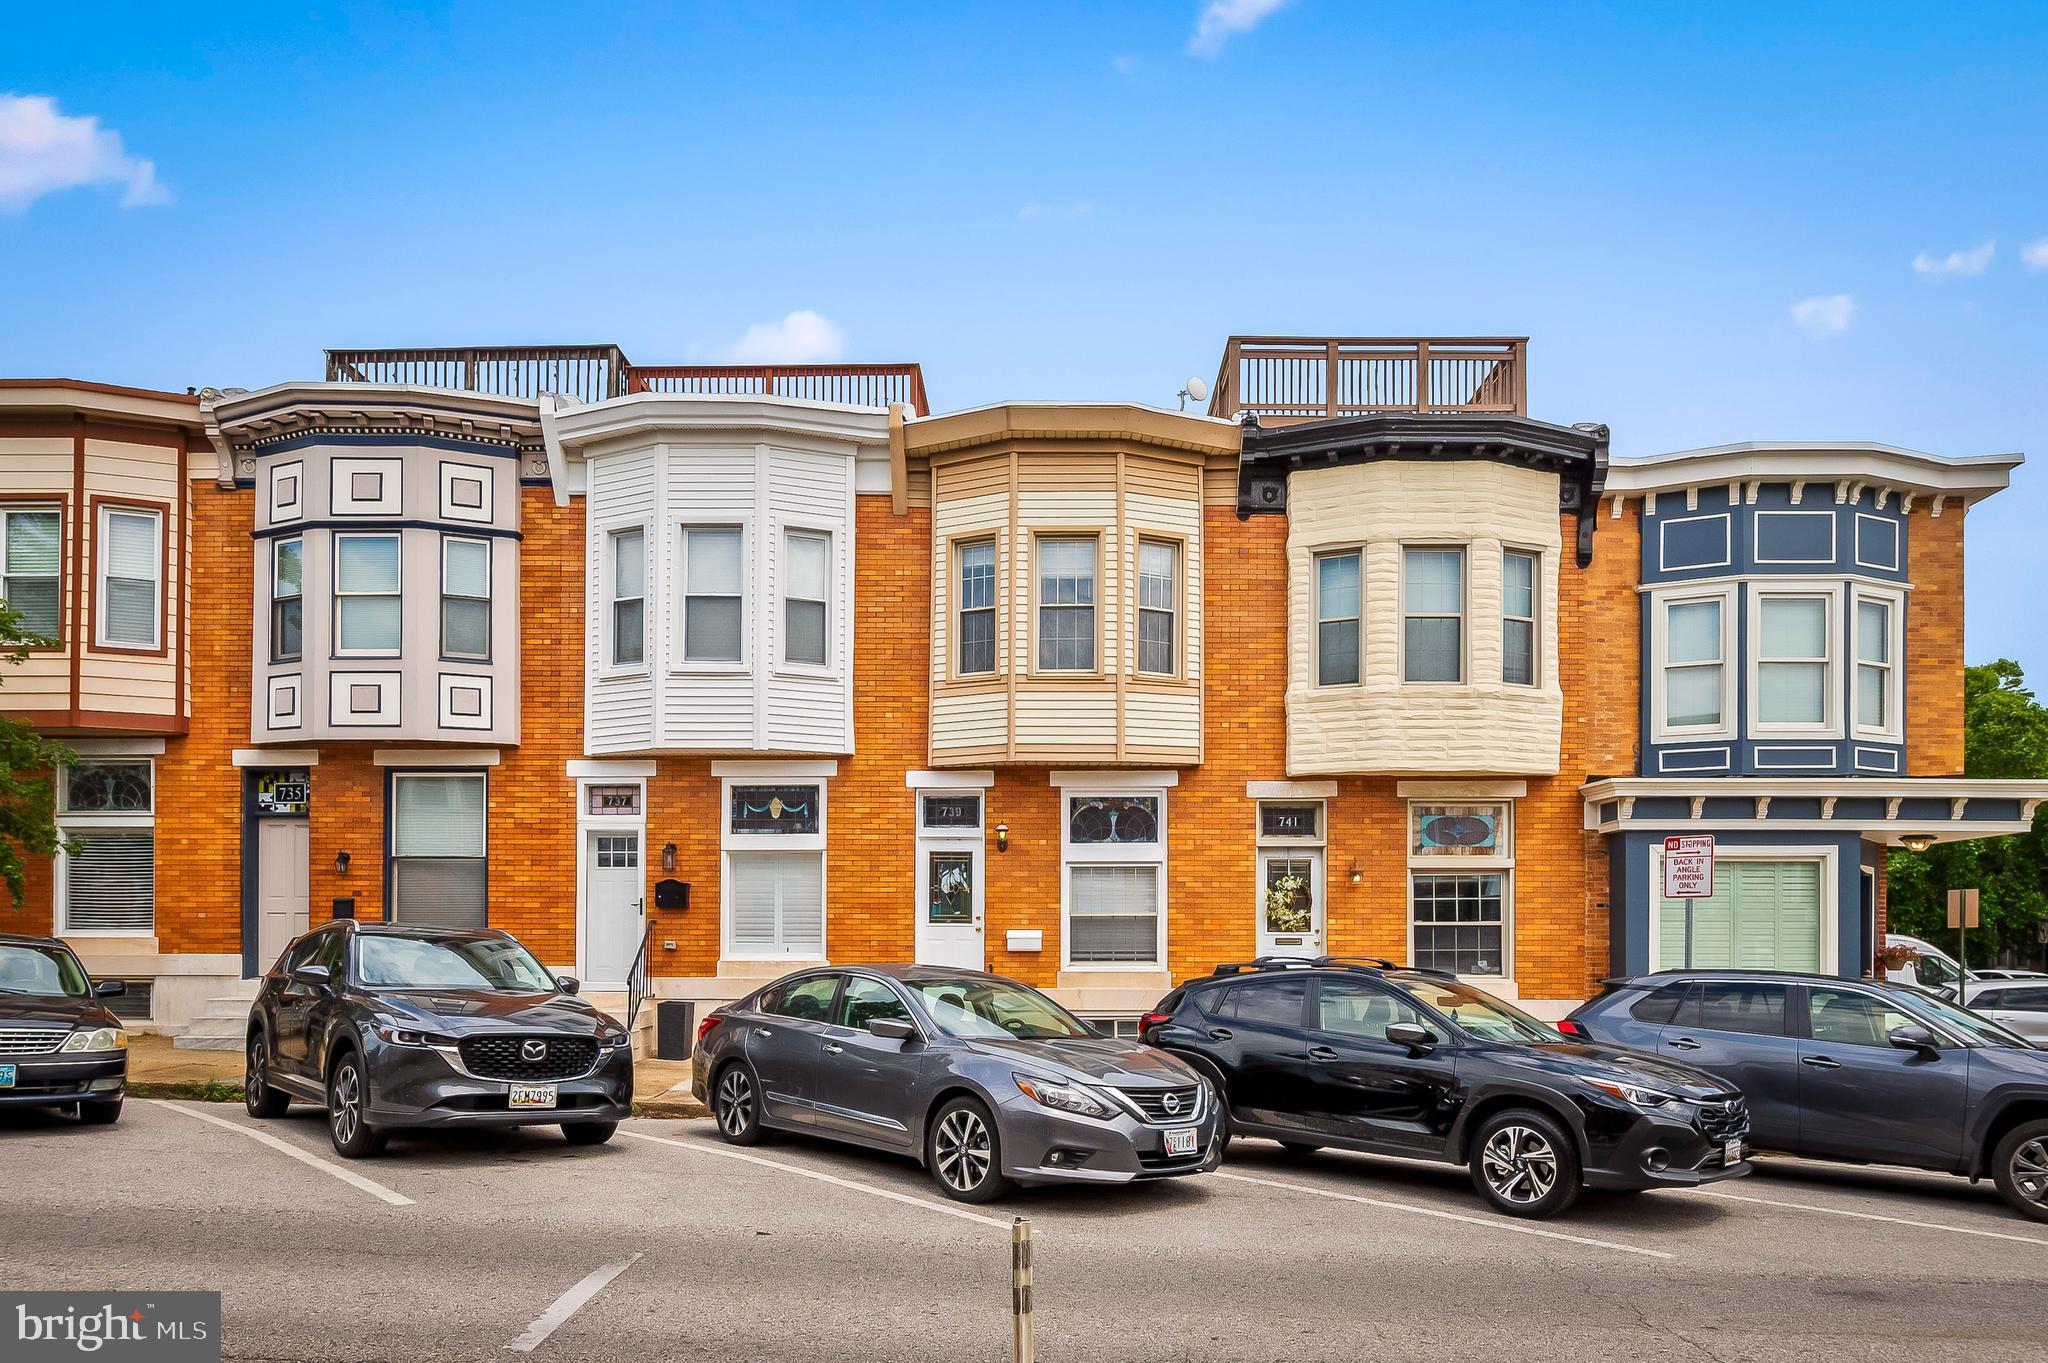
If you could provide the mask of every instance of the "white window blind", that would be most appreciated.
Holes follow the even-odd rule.
[[[116,829],[92,830],[66,829],[76,845],[65,857],[65,930],[80,932],[116,932],[148,935],[154,931],[154,874],[153,831],[148,829]]]
[[[7,603],[19,613],[24,629],[46,638],[56,638],[60,630],[60,604],[61,532],[59,511],[53,509],[26,509],[5,512],[4,593]]]
[[[485,780],[480,774],[451,776],[403,775],[394,780],[393,849],[395,856],[482,857],[485,851]]]
[[[611,532],[610,541],[612,560],[611,611],[612,634],[609,658],[613,666],[632,666],[642,664],[645,656],[644,608],[646,567],[643,529],[633,528]]]
[[[1719,600],[1672,603],[1666,610],[1665,722],[1667,727],[1715,727],[1723,722],[1723,647],[1722,606]]]
[[[1138,619],[1138,671],[1160,675],[1175,675],[1178,671],[1177,624],[1179,609],[1179,546],[1159,541],[1140,541],[1138,556],[1139,610]]]
[[[1361,557],[1356,551],[1323,555],[1316,560],[1317,656],[1316,685],[1356,684],[1360,677]]]
[[[822,856],[814,852],[733,852],[727,858],[730,889],[732,950],[741,954],[822,957],[824,953],[824,918]]]
[[[827,636],[830,542],[825,535],[793,532],[786,537],[784,571],[784,660],[789,663],[824,666],[829,658]]]
[[[1070,958],[1077,963],[1155,963],[1158,956],[1159,866],[1150,864],[1127,865],[1078,865],[1069,867],[1068,921]]]
[[[744,573],[742,532],[737,528],[693,528],[685,531],[685,578],[684,659],[693,662],[739,662],[743,656],[743,629]]]
[[[155,647],[158,641],[157,546],[159,517],[156,513],[108,509],[103,515],[101,552],[105,598],[99,603],[100,637],[104,643],[140,647]]]
[[[399,539],[394,535],[336,537],[336,597],[338,620],[337,647],[343,653],[394,652],[400,648],[401,630]]]
[[[442,620],[442,652],[449,656],[483,659],[490,655],[490,545],[482,540],[449,538],[444,541]]]
[[[1762,723],[1819,724],[1826,722],[1829,655],[1829,599],[1817,596],[1765,596],[1760,605],[1758,688],[1758,718]]]

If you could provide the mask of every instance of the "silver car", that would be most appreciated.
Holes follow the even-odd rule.
[[[1986,980],[1968,987],[1966,1002],[1970,1009],[2015,1032],[2037,1046],[2048,1046],[2048,977]]]
[[[1217,1105],[1208,1083],[1183,1061],[1143,1045],[1101,1035],[1037,990],[994,974],[938,967],[860,965],[798,972],[706,1016],[698,1030],[692,1085],[729,1143],[753,1144],[772,1128],[807,1133],[912,1156],[923,1164],[946,1196],[968,1202],[988,1202],[1018,1183],[1119,1183],[1210,1171],[1221,1161]]]

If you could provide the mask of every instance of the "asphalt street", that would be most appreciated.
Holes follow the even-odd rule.
[[[552,1128],[397,1140],[380,1160],[336,1161],[314,1109],[259,1123],[236,1106],[132,1101],[118,1126],[86,1129],[53,1114],[0,1113],[0,1260],[13,1287],[222,1290],[226,1357],[245,1360],[635,1360],[639,1359],[1000,1360],[1010,1357],[1009,1218],[1026,1215],[1035,1228],[1037,1357],[1045,1360],[1600,1359],[2041,1359],[2048,1354],[2048,1226],[2011,1216],[1989,1187],[1918,1173],[1764,1161],[1757,1175],[1699,1191],[1588,1197],[1560,1220],[1529,1224],[1484,1212],[1460,1171],[1328,1152],[1297,1159],[1264,1142],[1239,1141],[1219,1174],[1123,1189],[1035,1190],[986,1209],[945,1202],[912,1163],[792,1138],[742,1152],[719,1143],[709,1121],[631,1121],[608,1147],[571,1150]]]

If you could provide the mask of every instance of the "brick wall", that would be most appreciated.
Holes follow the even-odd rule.
[[[1964,685],[1964,510],[1952,501],[1938,518],[1932,515],[1932,503],[1923,501],[1909,515],[1906,536],[1909,570],[1914,589],[1908,596],[1905,638],[1906,666],[1907,775],[1914,776],[1960,776],[1964,765],[1963,705]]]

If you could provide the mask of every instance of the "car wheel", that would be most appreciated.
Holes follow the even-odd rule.
[[[564,1137],[569,1144],[583,1146],[604,1144],[610,1140],[618,1128],[618,1122],[580,1122],[563,1124],[562,1129]]]
[[[78,1116],[81,1123],[89,1125],[110,1125],[119,1120],[123,1106],[122,1098],[109,1101],[79,1102],[78,1107]]]
[[[1320,1145],[1311,1143],[1281,1142],[1281,1146],[1284,1152],[1292,1157],[1301,1158],[1314,1154],[1322,1148]]]
[[[269,1059],[266,1039],[260,1032],[250,1038],[247,1049],[245,1079],[245,1107],[250,1116],[258,1118],[275,1118],[284,1115],[290,1105],[288,1095],[269,1084],[266,1076]]]
[[[2048,1121],[2039,1120],[2021,1123],[2002,1138],[1993,1154],[1993,1169],[1996,1186],[2009,1205],[2021,1214],[2035,1220],[2048,1221]]]
[[[385,1137],[366,1121],[368,1089],[363,1063],[357,1051],[348,1050],[338,1057],[329,1076],[328,1089],[328,1107],[330,1138],[336,1152],[346,1158],[364,1158],[375,1154],[383,1148]]]
[[[993,1118],[978,1100],[961,1096],[947,1102],[936,1115],[927,1134],[927,1167],[943,1192],[952,1199],[973,1203],[985,1203],[1009,1191],[1012,1182],[1001,1173],[1000,1142]]]
[[[765,1137],[758,1086],[753,1073],[743,1062],[733,1062],[720,1072],[714,1087],[712,1109],[722,1138],[735,1146],[759,1144]]]
[[[1470,1174],[1475,1188],[1497,1211],[1537,1220],[1557,1215],[1567,1209],[1581,1193],[1581,1166],[1571,1136],[1552,1116],[1530,1109],[1513,1109],[1493,1114],[1482,1123],[1471,1144]]]

